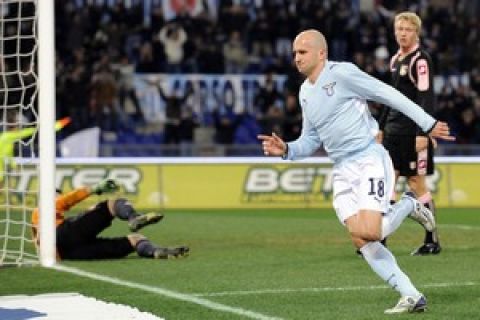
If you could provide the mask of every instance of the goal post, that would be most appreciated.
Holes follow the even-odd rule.
[[[55,245],[55,127],[54,16],[54,0],[1,0],[0,5],[0,187],[0,266],[15,266],[40,263],[44,266],[54,266],[56,254]],[[40,238],[40,249],[38,253],[32,237],[31,214],[35,207],[40,207],[41,216],[39,222]],[[36,182],[27,188],[21,185],[22,177],[31,176]]]
[[[38,83],[39,93],[39,159],[39,188],[40,229],[40,261],[43,266],[50,267],[54,265],[56,261],[56,244],[55,215],[55,158],[56,154],[55,133],[55,113],[56,108],[55,101],[55,71],[54,12],[54,0],[36,0],[38,8],[38,67],[39,79]]]

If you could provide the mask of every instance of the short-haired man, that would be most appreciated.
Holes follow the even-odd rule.
[[[395,171],[395,181],[401,176],[406,177],[409,188],[414,192],[420,202],[426,206],[435,215],[434,201],[426,183],[426,176],[434,173],[434,162],[433,158],[434,142],[415,122],[397,110],[385,106],[380,119],[380,127],[379,140],[389,152],[392,159]],[[433,73],[432,60],[428,53],[419,47],[419,38],[421,30],[421,19],[414,12],[403,12],[396,15],[394,22],[395,37],[400,49],[391,59],[390,68],[392,76],[391,85],[432,115],[434,108]],[[425,230],[424,244],[412,252],[413,255],[439,254],[441,250],[437,230],[431,231]]]
[[[427,303],[425,297],[417,290],[408,277],[400,268],[391,252],[381,244],[380,240],[393,233],[408,215],[430,231],[435,230],[435,222],[430,211],[415,199],[414,195],[406,193],[395,205],[390,206],[390,199],[394,185],[394,172],[390,157],[382,145],[375,142],[375,137],[378,132],[378,125],[368,110],[367,100],[371,100],[394,107],[414,119],[424,132],[428,132],[430,136],[453,141],[447,124],[437,121],[425,112],[421,108],[392,87],[370,76],[351,63],[329,61],[326,40],[322,33],[316,30],[307,30],[300,33],[294,40],[293,49],[295,61],[298,70],[307,77],[300,89],[299,97],[303,119],[301,136],[294,141],[286,143],[275,134],[269,135],[259,135],[265,154],[292,160],[300,159],[311,155],[322,146],[334,163],[333,174],[333,203],[338,219],[347,228],[353,243],[361,252],[365,260],[375,273],[400,293],[401,297],[396,306],[385,311],[387,314],[425,311]]]

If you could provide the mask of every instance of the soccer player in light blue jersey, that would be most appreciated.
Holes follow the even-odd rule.
[[[394,256],[380,241],[394,232],[407,216],[420,223],[427,231],[435,230],[435,221],[431,212],[418,201],[412,193],[406,193],[394,206],[390,205],[390,197],[393,192],[395,176],[391,160],[385,148],[374,140],[378,130],[378,125],[369,112],[366,100],[371,100],[387,105],[405,114],[417,123],[421,129],[432,137],[447,140],[454,140],[446,123],[436,121],[421,108],[392,87],[366,74],[350,63],[328,61],[327,56],[327,44],[324,35],[316,30],[308,30],[300,33],[295,39],[293,45],[294,58],[298,70],[307,77],[300,89],[299,98],[303,116],[302,133],[296,141],[286,143],[276,135],[259,135],[265,155],[280,156],[285,159],[294,160],[304,158],[311,155],[323,145],[330,158],[334,161],[333,174],[333,205],[340,221],[348,230],[354,244],[362,253],[365,260],[376,274],[402,295],[396,306],[385,311],[387,314],[425,311],[427,303],[424,295],[417,290],[408,277],[399,267]]]

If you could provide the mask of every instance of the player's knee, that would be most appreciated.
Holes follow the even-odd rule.
[[[367,229],[361,228],[357,228],[359,229],[350,229],[350,234],[352,238],[359,238],[364,240],[365,241],[380,241],[381,239],[381,231],[379,230]]]
[[[361,238],[353,236],[351,236],[351,239],[354,246],[358,249],[362,248],[362,247],[369,242]]]
[[[113,214],[122,220],[128,220],[134,216],[136,215],[136,213],[133,207],[130,202],[126,199],[122,198],[118,198],[120,199],[113,200]]]
[[[135,233],[133,234],[129,234],[127,237],[127,238],[134,249],[135,248],[136,248],[138,243],[143,240],[147,240],[147,239],[144,235]]]
[[[368,230],[363,233],[363,239],[369,241],[380,241],[381,239],[381,235],[380,231],[374,230]]]
[[[426,188],[425,185],[425,178],[422,176],[412,176],[408,178],[408,185],[412,191],[413,190],[417,195],[420,193],[422,193],[422,190]]]
[[[365,222],[360,223],[354,220],[352,221],[347,221],[347,228],[352,238],[358,238],[362,239],[366,241],[381,241],[381,228],[374,227],[376,224],[367,223],[363,223]]]

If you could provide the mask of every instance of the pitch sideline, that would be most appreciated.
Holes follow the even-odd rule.
[[[188,294],[184,294],[163,288],[145,285],[112,277],[85,271],[76,268],[59,265],[56,265],[51,268],[56,270],[69,273],[94,280],[101,281],[120,286],[137,289],[167,297],[199,305],[203,307],[215,310],[239,315],[258,320],[282,320],[282,318],[274,317],[266,315],[249,310],[230,306],[214,302],[203,298]]]
[[[272,294],[280,294],[302,292],[322,292],[345,291],[376,290],[388,289],[389,287],[385,285],[369,286],[335,287],[307,288],[268,289],[260,290],[228,291],[221,292],[199,293],[185,294],[162,288],[140,284],[94,273],[71,267],[56,265],[53,269],[74,274],[79,276],[88,278],[130,288],[133,288],[157,294],[178,300],[196,304],[209,309],[240,315],[253,319],[264,320],[281,320],[283,319],[262,314],[253,311],[217,303],[203,298],[206,297],[243,295]],[[419,287],[426,288],[461,287],[474,286],[480,286],[478,282],[467,281],[467,282],[434,283],[419,285]]]

